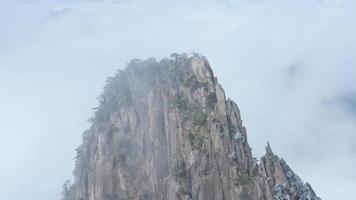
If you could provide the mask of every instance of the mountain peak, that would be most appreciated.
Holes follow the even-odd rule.
[[[206,58],[198,54],[188,55],[189,54],[174,54],[160,61],[152,58],[143,61],[138,59],[132,60],[124,70],[119,70],[115,76],[108,79],[104,91],[99,98],[100,103],[92,120],[92,127],[83,134],[83,144],[77,149],[76,166],[74,171],[75,179],[73,184],[66,183],[63,190],[64,200],[119,200],[123,199],[152,200],[171,200],[175,199],[190,200],[246,200],[299,199],[320,200],[308,184],[304,184],[285,162],[273,153],[268,142],[265,154],[259,164],[252,156],[251,149],[248,143],[246,129],[243,125],[239,109],[236,103],[225,97],[225,93],[214,74]]]

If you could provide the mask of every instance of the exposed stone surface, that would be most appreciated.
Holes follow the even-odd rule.
[[[207,60],[198,54],[192,56],[173,54],[170,59],[164,59],[158,62],[154,58],[145,61],[133,60],[124,71],[118,71],[115,77],[109,79],[100,98],[100,104],[92,120],[92,127],[83,134],[83,143],[77,150],[76,166],[74,172],[75,180],[72,185],[67,182],[64,186],[63,195],[65,200],[182,200],[304,200],[319,200],[309,184],[304,184],[285,162],[273,153],[269,145],[266,148],[266,153],[258,163],[252,156],[251,149],[247,141],[247,134],[237,105],[232,101],[226,99],[224,91],[218,82]]]

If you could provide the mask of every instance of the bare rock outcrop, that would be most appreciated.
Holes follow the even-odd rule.
[[[251,149],[248,143],[246,130],[242,123],[239,108],[234,102],[226,98],[223,88],[218,82],[206,58],[199,55],[175,54],[158,62],[152,58],[145,61],[133,60],[124,71],[119,70],[115,77],[109,78],[102,94],[99,98],[100,104],[92,119],[92,126],[83,135],[83,143],[77,150],[73,185],[68,182],[63,186],[63,200],[207,200],[319,200],[309,184],[304,184],[285,162],[273,153],[269,145],[266,148],[266,153],[258,163],[252,156]]]

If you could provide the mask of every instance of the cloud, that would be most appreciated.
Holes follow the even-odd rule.
[[[338,198],[349,199],[353,193],[352,187],[343,186],[355,184],[356,175],[352,167],[356,166],[355,153],[355,89],[356,60],[354,54],[356,47],[356,25],[353,20],[356,16],[356,2],[349,0],[330,0],[316,1],[298,0],[204,1],[200,0],[190,1],[129,0],[125,1],[71,1],[24,0],[0,2],[0,75],[1,121],[5,123],[0,129],[0,175],[3,179],[0,194],[4,200],[31,199],[59,199],[60,186],[70,175],[73,165],[74,150],[80,143],[80,134],[88,125],[85,120],[91,117],[91,108],[96,106],[96,98],[100,93],[106,77],[114,74],[117,68],[124,68],[127,62],[136,57],[144,59],[150,57],[163,58],[173,52],[200,52],[208,58],[227,94],[238,103],[249,135],[249,140],[256,156],[263,154],[265,142],[270,141],[275,152],[281,155],[302,178],[312,184],[318,194],[325,200]]]
[[[352,91],[348,92],[350,93],[344,94],[343,94],[337,97],[336,100],[335,104],[339,106],[343,109],[344,109],[346,113],[348,113],[354,117],[356,117],[356,92]]]

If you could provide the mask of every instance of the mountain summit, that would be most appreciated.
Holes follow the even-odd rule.
[[[252,157],[251,149],[248,143],[246,130],[242,123],[239,107],[231,100],[226,98],[224,91],[214,74],[206,58],[197,54],[190,56],[186,54],[173,54],[169,57],[158,62],[153,58],[143,61],[137,59],[130,62],[125,70],[119,70],[115,76],[108,79],[103,92],[99,98],[100,104],[91,120],[93,125],[83,134],[83,143],[77,150],[73,184],[66,182],[63,187],[63,200],[273,200],[320,200],[308,183],[304,183],[290,168],[283,159],[274,154],[268,143],[265,155],[258,161]]]

